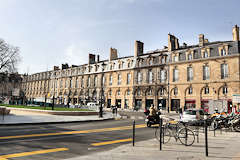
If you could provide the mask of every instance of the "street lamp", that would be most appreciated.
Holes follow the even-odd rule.
[[[104,68],[106,64],[104,62],[102,63],[102,67],[101,82],[101,95],[100,102],[99,113],[99,117],[102,118],[103,116],[103,108],[102,104],[103,98],[103,87],[104,83],[103,85],[104,71],[103,73],[104,69]]]
[[[69,88],[68,99],[67,106],[69,109],[70,103],[70,97],[72,85],[72,81],[71,83],[72,79],[72,77],[70,77]]]

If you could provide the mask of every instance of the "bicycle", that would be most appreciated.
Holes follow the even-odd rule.
[[[190,146],[194,143],[195,139],[195,136],[194,131],[187,127],[186,123],[182,122],[179,122],[174,124],[168,123],[162,127],[164,128],[162,129],[163,133],[163,136],[162,134],[163,139],[162,140],[163,144],[165,144],[169,142],[172,136],[173,137],[174,137],[177,143],[178,139],[183,145]],[[155,132],[155,136],[158,141],[160,141],[160,128],[156,128]]]

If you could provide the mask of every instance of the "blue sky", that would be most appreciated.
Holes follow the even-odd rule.
[[[225,40],[232,40],[232,27],[236,24],[240,25],[239,12],[240,1],[236,0],[135,0],[0,0],[0,38],[2,38],[11,44],[20,47],[22,60],[18,67],[20,73],[34,73],[52,69],[54,65],[60,65],[64,63],[80,65],[88,62],[88,53],[100,54],[100,59],[108,59],[109,55],[109,48],[113,47],[118,49],[119,57],[133,55],[134,44],[134,40],[140,40],[144,42],[145,51],[161,48],[167,44],[167,34],[171,33],[178,37],[181,45],[185,41],[188,45],[198,43],[198,34],[203,33],[210,41]]]

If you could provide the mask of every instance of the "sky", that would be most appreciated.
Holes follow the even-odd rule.
[[[240,25],[240,1],[238,0],[132,0],[0,0],[0,38],[13,45],[20,47],[20,51],[21,61],[18,66],[18,72],[31,74],[48,70],[52,70],[54,65],[60,65],[64,63],[79,65],[88,63],[88,53],[100,54],[100,60],[108,59],[110,47],[117,48],[119,57],[134,55],[134,41],[137,40],[144,42],[144,51],[160,49],[167,45],[167,33],[173,34],[179,39],[180,45],[184,42],[189,45],[198,44],[198,35],[202,33],[211,41],[217,41],[232,40],[232,27],[236,24]]]

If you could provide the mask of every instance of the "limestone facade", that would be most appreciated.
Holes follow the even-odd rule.
[[[118,57],[116,49],[112,48],[110,50],[109,60],[99,61],[99,55],[96,61],[94,54],[90,54],[88,64],[74,66],[62,65],[62,68],[56,67],[53,70],[34,74],[26,76],[22,82],[22,86],[28,99],[44,102],[45,97],[49,103],[55,97],[57,104],[63,104],[70,103],[79,105],[94,101],[98,103],[102,100],[106,108],[115,105],[124,109],[143,109],[151,105],[158,106],[170,111],[177,111],[181,108],[185,107],[208,108],[207,103],[211,100],[224,100],[230,108],[231,105],[239,105],[232,102],[233,95],[240,94],[240,53],[239,30],[238,26],[234,26],[232,31],[233,37],[233,41],[224,41],[210,42],[205,38],[203,34],[199,34],[199,44],[188,46],[184,43],[181,47],[177,38],[173,35],[168,34],[168,46],[163,49],[158,49],[144,53],[143,43],[139,41],[135,41],[134,51],[133,56],[125,57]]]

